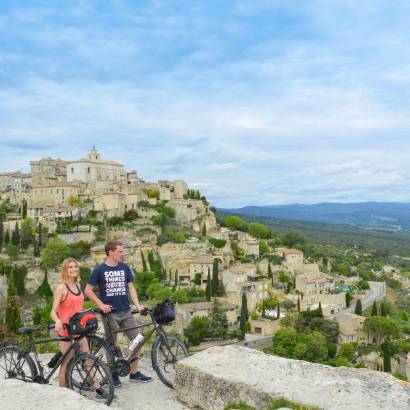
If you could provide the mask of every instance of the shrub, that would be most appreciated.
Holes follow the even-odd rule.
[[[129,222],[134,220],[138,218],[138,212],[134,209],[130,209],[125,212],[123,217],[125,222],[126,221]]]
[[[110,217],[107,221],[108,225],[113,226],[115,226],[122,225],[123,221],[123,219],[121,217],[117,216],[112,216],[114,217]]]
[[[223,248],[226,244],[226,240],[222,239],[213,238],[209,238],[208,241],[216,248]]]

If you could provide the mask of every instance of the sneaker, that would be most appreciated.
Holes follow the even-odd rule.
[[[118,375],[114,375],[112,376],[113,382],[114,389],[115,388],[119,388],[123,385],[122,384]]]
[[[101,388],[99,388],[95,390],[96,396],[96,400],[107,400],[108,398],[108,393],[104,390]],[[113,398],[113,400],[117,399],[117,397],[114,393]]]
[[[130,374],[129,379],[132,382],[137,382],[146,383],[151,382],[153,378],[149,376],[147,376],[142,373],[138,371],[136,374]]]

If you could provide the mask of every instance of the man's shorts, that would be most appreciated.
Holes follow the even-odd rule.
[[[111,313],[106,316],[108,320],[111,331],[128,328],[131,327],[135,327],[131,329],[124,332],[127,336],[130,341],[133,340],[142,329],[143,328],[135,328],[136,326],[141,325],[141,323],[136,319],[135,315],[131,314],[131,308],[130,310],[119,312]],[[103,323],[106,336],[109,334],[109,329],[107,325],[106,320],[103,320]],[[114,338],[116,342],[116,335],[115,333]]]

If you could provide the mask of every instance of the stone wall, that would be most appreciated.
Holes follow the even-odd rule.
[[[326,410],[389,410],[410,408],[410,383],[401,381],[386,373],[342,367],[338,368],[296,360],[292,360],[266,354],[244,347],[234,346],[212,347],[178,363],[175,387],[178,398],[189,406],[204,409],[222,409],[229,403],[244,402],[259,409],[267,408],[270,402],[281,397],[293,402]]]

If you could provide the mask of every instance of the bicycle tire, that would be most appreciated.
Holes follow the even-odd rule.
[[[24,353],[22,349],[17,346],[6,346],[0,349],[0,378],[3,379],[16,378],[28,382],[33,382],[38,374],[38,371],[34,361],[28,353]]]
[[[106,339],[105,341],[102,337],[93,334],[87,336],[87,340],[89,348],[91,354],[99,358],[113,371],[115,363],[115,357],[113,353],[110,345]]]
[[[151,350],[151,359],[153,367],[161,381],[169,388],[173,388],[173,384],[175,376],[175,369],[177,362],[187,357],[188,357],[188,350],[184,343],[177,337],[169,335],[164,336],[160,335],[155,340]]]
[[[108,406],[111,404],[114,396],[114,387],[110,369],[103,361],[93,355],[87,354],[86,353],[73,357],[67,365],[66,376],[67,384],[70,389],[90,399],[98,402],[102,402]],[[99,388],[103,391],[105,396],[101,399],[99,399],[95,388],[89,378],[97,377]]]

